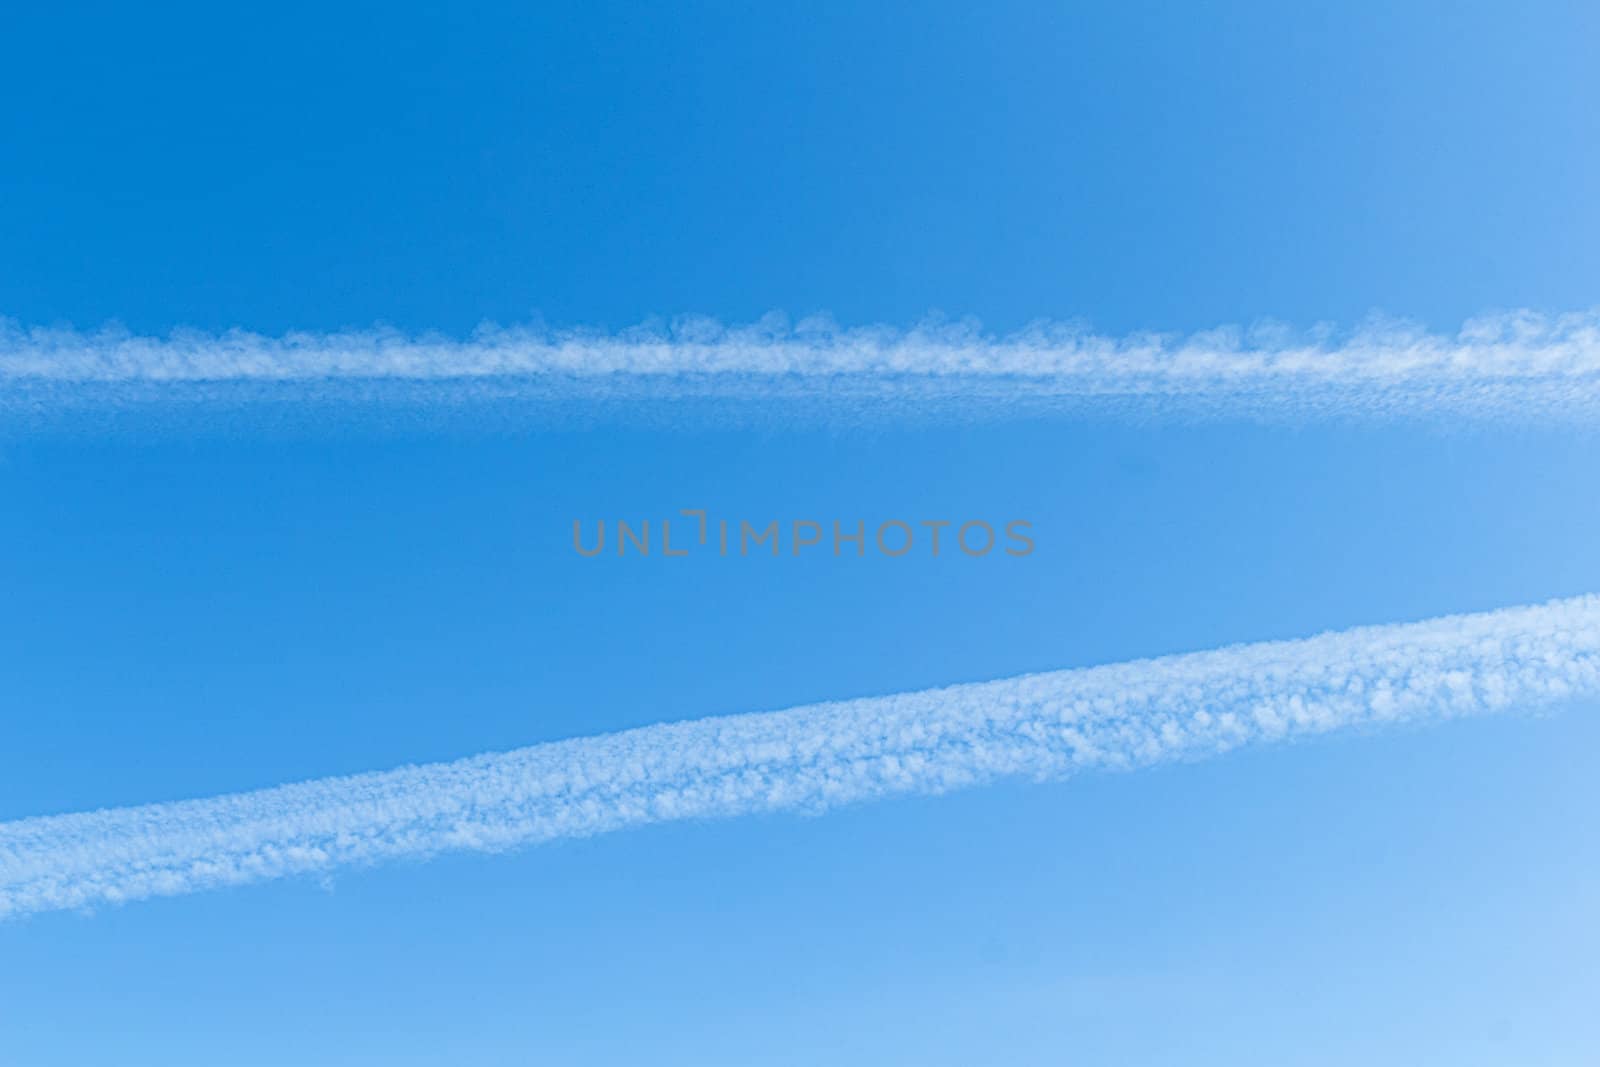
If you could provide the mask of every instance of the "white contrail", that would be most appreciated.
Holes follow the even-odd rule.
[[[1206,410],[1306,410],[1353,413],[1470,412],[1509,415],[1600,413],[1600,311],[1554,315],[1517,311],[1476,318],[1448,335],[1387,321],[1343,333],[1325,329],[1300,334],[1275,325],[1220,329],[1184,336],[1154,334],[1108,337],[1072,325],[1043,323],[1006,336],[987,335],[972,323],[843,329],[822,318],[791,325],[779,316],[738,328],[696,318],[615,333],[483,327],[466,340],[382,330],[264,336],[243,331],[139,336],[120,330],[29,329],[0,321],[0,401],[9,393],[27,405],[67,404],[87,396],[181,396],[225,387],[271,389],[288,396],[373,396],[375,390],[417,398],[525,397],[534,399],[817,398],[832,402],[932,399],[952,404],[1101,405],[1117,399]]]
[[[1056,779],[1089,768],[1127,768],[1208,757],[1246,744],[1294,739],[1338,730],[1543,706],[1600,695],[1600,595],[1459,616],[904,694],[648,727],[443,763],[316,781],[208,799],[25,819],[0,825],[0,917],[126,901],[449,850],[496,850],[671,820],[793,810],[811,811],[899,794],[936,793],[1006,778]]]

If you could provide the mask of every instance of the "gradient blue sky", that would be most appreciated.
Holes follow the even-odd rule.
[[[1403,314],[1444,330],[1491,308],[1586,309],[1600,292],[1600,208],[1588,191],[1600,157],[1595,10],[1580,4],[875,5],[475,8],[40,5],[4,16],[0,121],[0,314],[31,324],[320,330],[380,323],[463,334],[483,320],[616,327],[690,311],[743,322],[773,309],[903,325],[937,311],[1008,329],[1040,317],[1082,317],[1107,332]],[[1074,420],[826,427],[428,427],[355,410],[300,421],[79,417],[0,426],[0,819],[222,792],[663,721],[993,677],[1600,591],[1595,436],[1540,426]],[[0,1064],[845,1063],[1584,1064],[1600,1046],[1596,717],[1590,708],[1246,753],[1208,764],[876,805],[827,816],[668,826],[497,857],[461,857],[0,925]],[[567,548],[573,518],[657,518],[696,505],[733,518],[1028,518],[1040,545],[1028,559],[582,560]]]

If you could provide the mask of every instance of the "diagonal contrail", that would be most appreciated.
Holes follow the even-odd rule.
[[[486,398],[554,402],[668,400],[809,400],[875,412],[903,407],[1102,408],[1116,401],[1210,412],[1389,414],[1473,413],[1523,418],[1557,414],[1588,419],[1600,413],[1600,311],[1552,315],[1521,311],[1481,317],[1446,335],[1396,323],[1372,323],[1353,331],[1296,333],[1279,327],[1224,328],[1186,336],[1149,334],[1110,338],[1073,325],[1044,323],[1000,337],[966,323],[844,329],[819,318],[790,325],[779,317],[736,328],[697,318],[616,333],[484,327],[466,340],[379,330],[265,336],[243,331],[140,336],[121,330],[29,329],[0,320],[0,407],[48,409],[76,404],[266,396],[282,399],[382,399],[443,404]]]
[[[452,850],[493,851],[665,821],[796,810],[811,812],[899,794],[941,792],[1008,778],[1057,779],[1083,769],[1122,769],[1212,756],[1247,744],[1288,740],[1340,730],[1539,707],[1600,695],[1600,595],[1351,631],[911,693],[654,726],[441,763],[302,783],[214,798],[35,818],[0,824],[0,917],[113,903]]]

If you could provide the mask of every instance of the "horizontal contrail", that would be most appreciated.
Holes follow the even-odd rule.
[[[1247,744],[1288,740],[1340,730],[1539,707],[1600,695],[1600,595],[1545,604],[1058,672],[911,693],[653,726],[442,763],[315,781],[207,799],[33,818],[0,824],[0,917],[113,903],[454,850],[492,851],[667,821],[798,810],[810,812],[900,794],[932,794],[1004,779],[1054,780],[1084,769],[1123,769],[1212,756]]]
[[[403,396],[409,401],[486,397],[567,400],[811,398],[830,402],[932,401],[955,405],[1102,406],[1116,400],[1214,410],[1316,411],[1359,414],[1474,412],[1496,415],[1593,415],[1600,411],[1600,311],[1551,315],[1522,311],[1475,318],[1448,335],[1396,323],[1371,323],[1353,331],[1294,332],[1282,327],[1225,328],[1184,336],[1149,333],[1110,338],[1073,325],[1045,323],[999,337],[968,323],[843,329],[822,318],[792,324],[778,317],[736,328],[697,318],[616,333],[484,327],[465,340],[380,330],[264,336],[243,331],[139,336],[120,330],[31,329],[0,321],[0,394],[33,406],[79,403],[85,398],[216,396],[217,389],[258,390],[289,398]]]

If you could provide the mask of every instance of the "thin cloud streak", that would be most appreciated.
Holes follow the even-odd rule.
[[[779,315],[736,328],[693,317],[615,333],[484,327],[465,340],[380,330],[264,336],[242,331],[140,336],[113,327],[94,332],[0,324],[0,388],[33,404],[67,403],[91,394],[110,404],[119,396],[175,395],[222,386],[291,388],[288,395],[362,397],[361,386],[403,391],[408,399],[530,396],[535,399],[745,399],[819,397],[833,402],[936,399],[946,403],[1092,405],[1120,398],[1209,409],[1283,409],[1382,414],[1446,411],[1504,415],[1593,414],[1600,410],[1600,310],[1557,315],[1515,310],[1473,319],[1453,333],[1435,333],[1395,321],[1373,321],[1355,330],[1298,332],[1270,324],[1178,335],[1103,336],[1071,324],[1043,323],[1004,336],[985,333],[973,322],[925,324],[905,331],[886,327],[842,328],[822,317],[791,324]]]
[[[829,808],[904,794],[935,794],[1007,779],[1056,780],[1084,770],[1119,770],[1214,756],[1243,746],[1295,740],[1343,730],[1426,723],[1475,714],[1539,708],[1600,695],[1600,596],[1585,596],[1541,605],[1450,617],[910,693],[654,726],[441,763],[302,783],[214,798],[35,818],[0,824],[0,918],[110,904],[449,851],[494,851],[669,821]]]

